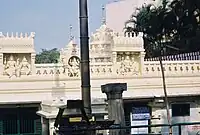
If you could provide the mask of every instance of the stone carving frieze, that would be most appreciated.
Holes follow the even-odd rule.
[[[68,65],[66,65],[64,66],[65,72],[70,77],[79,77],[80,75],[80,58],[76,56],[71,56],[73,57],[70,57],[68,61]]]
[[[75,77],[79,77],[80,75],[80,61],[79,57],[75,56],[73,56],[69,59],[68,63],[69,67],[69,76]]]
[[[91,43],[100,41],[103,42],[112,42],[113,38],[113,30],[109,29],[106,25],[103,25],[93,34],[92,35],[90,38],[90,41]]]
[[[4,75],[7,75],[9,78],[14,77],[19,77],[23,75],[30,75],[31,73],[31,64],[30,64],[25,56],[24,55],[22,59],[18,58],[20,57],[15,57],[12,55],[11,55],[7,58],[8,57],[4,57]]]
[[[118,60],[117,69],[116,71],[118,75],[125,75],[129,74],[138,75],[139,73],[139,64],[137,60],[136,62],[134,55],[120,55],[122,56],[118,56]]]

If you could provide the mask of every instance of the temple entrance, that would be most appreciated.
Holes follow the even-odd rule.
[[[7,135],[41,135],[41,123],[40,118],[36,113],[36,111],[39,109],[36,107],[26,107],[24,108],[0,108],[0,134]]]

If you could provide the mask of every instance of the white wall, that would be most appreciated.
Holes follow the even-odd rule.
[[[183,98],[181,103],[189,103],[190,105],[190,116],[183,116],[175,117],[171,117],[171,120],[172,124],[180,123],[184,123],[199,122],[200,120],[200,102],[196,100],[192,101],[187,101],[186,97],[185,99]],[[158,108],[159,107],[155,108],[155,106],[152,110],[152,116],[153,114],[154,118],[158,118],[160,116],[161,119],[158,119],[152,120],[152,124],[168,124],[167,120],[166,109],[162,107]],[[200,125],[185,125],[187,126],[182,126],[182,134],[186,135],[194,135],[195,132],[198,132],[198,129],[193,129],[197,126],[199,129]],[[154,127],[156,128],[152,128],[152,131],[156,133],[158,133],[160,130],[162,133],[166,132],[164,133],[168,132],[168,128],[166,127]],[[173,127],[172,130],[173,130],[173,134],[178,134],[178,127]],[[172,110],[170,109],[170,116]],[[170,107],[171,108],[171,104]]]
[[[118,2],[114,2],[106,5],[106,22],[108,27],[112,29],[116,32],[122,32],[124,27],[124,23],[128,20],[129,20],[131,16],[135,10],[136,8],[140,7],[145,3],[151,3],[154,1],[152,0],[122,0]]]
[[[29,102],[46,100],[51,99],[53,93],[60,91],[58,94],[62,94],[69,99],[76,99],[81,97],[81,83],[80,79],[68,79],[64,78],[59,82],[61,87],[56,89],[55,90],[56,85],[55,81],[51,80],[51,78],[44,78],[40,77],[41,80],[27,80],[9,81],[5,80],[4,82],[0,82],[0,103],[11,102]],[[163,94],[162,79],[159,77],[146,77],[142,78],[138,77],[133,77],[129,78],[107,78],[91,79],[91,92],[92,98],[106,98],[106,95],[101,92],[101,85],[109,83],[127,83],[128,90],[123,93],[124,98],[132,98],[161,96],[165,95]],[[189,77],[167,77],[166,80],[168,95],[189,95],[191,94],[196,95],[200,94],[199,87],[200,77],[198,76],[196,77],[193,76]]]

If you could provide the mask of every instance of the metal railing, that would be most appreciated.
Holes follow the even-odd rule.
[[[200,135],[200,122],[194,122],[190,123],[178,123],[170,125],[166,124],[145,125],[119,127],[121,126],[118,125],[113,125],[109,127],[98,127],[94,126],[74,127],[62,127],[59,132],[63,134],[70,135],[79,134],[79,135],[83,134],[83,135],[87,132],[96,132],[96,135],[115,135],[115,133],[118,135]],[[173,132],[169,133],[169,129],[171,126],[172,131]]]
[[[200,60],[200,52],[199,51],[197,52],[192,52],[188,53],[178,54],[174,55],[162,56],[162,60],[165,61],[175,61],[190,60]],[[144,60],[146,61],[159,61],[159,57],[154,57],[152,58],[148,58]]]

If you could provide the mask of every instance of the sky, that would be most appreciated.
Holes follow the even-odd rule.
[[[4,33],[9,32],[17,33],[24,32],[22,33],[29,32],[36,32],[35,41],[35,49],[37,53],[42,49],[63,48],[68,44],[70,35],[70,24],[73,27],[72,32],[73,36],[77,39],[79,38],[79,19],[78,0],[1,0],[0,7],[0,12],[1,10],[0,17],[0,31]],[[102,5],[112,2],[117,0],[88,0],[88,4],[89,26],[89,32],[93,32],[100,27],[101,23],[102,13]]]

